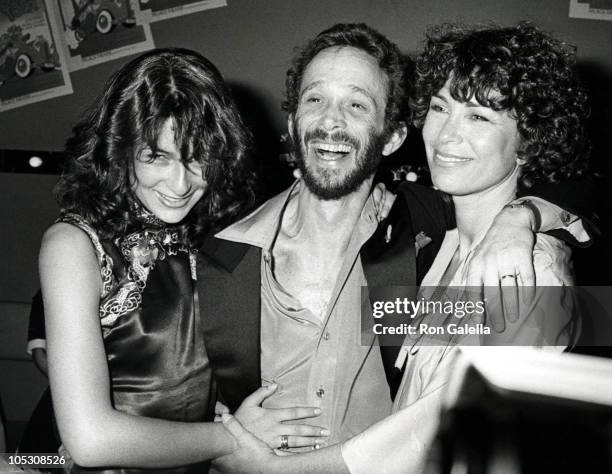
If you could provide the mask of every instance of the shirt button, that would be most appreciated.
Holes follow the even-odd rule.
[[[327,341],[327,339],[328,341],[330,337],[330,333],[326,331],[323,336],[323,339]]]
[[[325,389],[324,391],[323,387],[319,387],[316,392],[317,397],[322,398],[324,398],[323,397],[325,393]]]

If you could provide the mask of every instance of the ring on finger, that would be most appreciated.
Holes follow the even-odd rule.
[[[280,443],[280,449],[283,450],[287,450],[289,447],[288,439],[288,435],[282,435],[280,438],[281,442]]]

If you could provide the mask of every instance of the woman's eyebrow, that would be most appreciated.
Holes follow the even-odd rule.
[[[465,102],[466,106],[466,107],[473,108],[491,108],[489,107],[481,104],[477,102],[467,101],[469,102]]]

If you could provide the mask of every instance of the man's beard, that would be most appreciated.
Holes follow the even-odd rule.
[[[366,147],[362,149],[358,148],[359,143],[355,138],[343,131],[339,131],[329,134],[321,129],[316,129],[306,133],[303,142],[298,130],[297,121],[294,121],[293,132],[293,152],[302,176],[303,181],[311,192],[323,200],[336,200],[354,192],[371,176],[375,173],[382,159],[382,152],[386,142],[384,134],[380,134],[370,131]],[[351,144],[355,154],[355,161],[354,168],[348,171],[344,177],[339,177],[341,171],[337,170],[316,168],[308,168],[304,154],[306,143],[313,139],[317,139]]]

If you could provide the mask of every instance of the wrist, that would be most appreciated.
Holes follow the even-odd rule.
[[[534,232],[539,232],[541,228],[542,224],[542,219],[539,210],[536,206],[531,200],[527,199],[522,199],[520,200],[511,202],[505,205],[504,209],[522,210],[527,213],[530,225],[531,230]]]
[[[214,425],[217,425],[221,428],[220,433],[220,441],[221,449],[224,451],[222,455],[226,455],[234,453],[239,447],[239,443],[237,439],[226,426],[222,423],[214,423]]]

